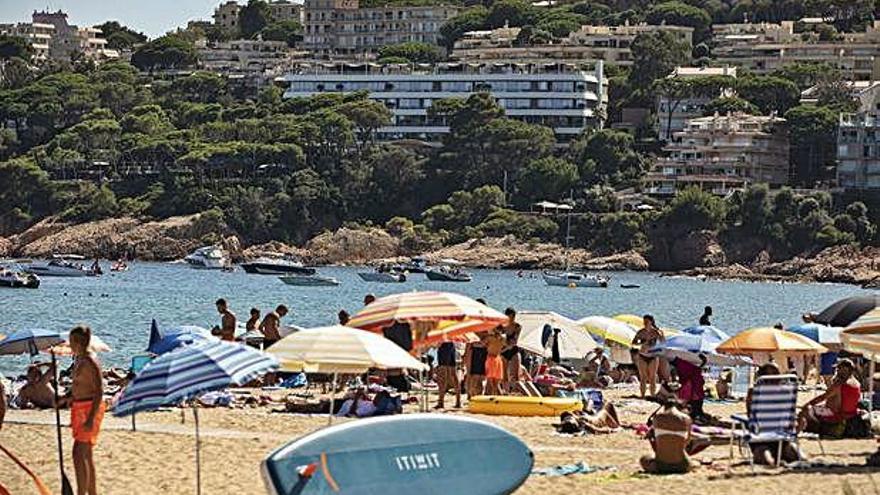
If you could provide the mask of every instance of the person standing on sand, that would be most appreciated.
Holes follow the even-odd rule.
[[[217,312],[221,315],[221,326],[215,326],[212,330],[212,334],[217,335],[224,341],[234,341],[235,337],[236,321],[236,316],[228,308],[226,300],[221,298],[216,301]]]
[[[503,395],[502,384],[504,376],[504,364],[501,353],[506,341],[502,328],[499,327],[487,333],[484,339],[487,355],[485,367],[486,373],[486,382],[485,393],[489,395]]]
[[[289,312],[286,306],[282,304],[277,307],[274,311],[267,314],[264,318],[259,327],[260,332],[263,334],[264,338],[263,345],[264,343],[264,350],[269,348],[281,339],[280,330],[280,320]]]
[[[248,332],[257,330],[260,320],[261,313],[259,309],[254,307],[250,311],[250,316],[246,323],[245,328]]]
[[[710,318],[713,314],[712,306],[705,306],[703,315],[699,318],[699,325],[704,326],[711,326]]]
[[[71,377],[72,383],[67,401],[70,405],[71,427],[74,439],[73,455],[78,495],[97,495],[96,473],[93,458],[93,448],[96,443],[105,410],[105,404],[103,398],[103,384],[101,366],[88,349],[91,338],[91,329],[86,326],[77,326],[70,331],[69,340],[75,359]]]
[[[522,328],[520,324],[516,322],[516,312],[514,308],[510,307],[505,310],[505,314],[508,318],[508,322],[502,327],[502,332],[505,338],[505,347],[501,354],[504,364],[503,377],[505,390],[508,394],[515,389],[517,382],[519,382],[519,374],[521,363],[521,358],[518,345],[518,341]]]
[[[438,391],[439,395],[436,409],[443,409],[445,396],[449,389],[454,389],[456,398],[455,409],[461,408],[461,388],[458,376],[456,353],[455,343],[449,342],[444,342],[439,347],[437,353],[437,366],[435,370],[435,375],[438,386]]]
[[[659,356],[651,354],[651,350],[656,344],[665,340],[662,333],[656,325],[655,319],[650,315],[644,315],[643,320],[644,327],[637,332],[632,341],[632,345],[638,348],[638,352],[634,355],[639,374],[640,388],[641,397],[644,398],[646,393],[646,387],[649,387],[650,393],[652,397],[656,394],[656,387],[659,368]]]

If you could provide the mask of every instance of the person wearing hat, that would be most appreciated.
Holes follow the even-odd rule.
[[[847,358],[843,358],[836,363],[835,374],[827,391],[811,400],[804,405],[799,416],[799,426],[805,431],[831,437],[840,438],[844,436],[848,420],[858,415],[858,405],[861,395],[861,385],[854,375],[855,367],[853,361]]]

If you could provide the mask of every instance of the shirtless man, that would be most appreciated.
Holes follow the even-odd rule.
[[[67,401],[70,405],[71,415],[71,429],[74,437],[73,458],[76,476],[78,495],[97,495],[96,473],[93,458],[93,448],[96,442],[105,410],[105,404],[103,398],[103,385],[101,367],[94,357],[88,350],[92,332],[88,326],[78,326],[71,330],[69,337],[70,346],[75,358],[72,374],[72,384]]]
[[[27,381],[18,394],[18,402],[21,407],[33,407],[39,409],[46,409],[54,407],[54,390],[52,386],[52,377],[55,369],[48,363],[29,366],[26,373]],[[44,372],[40,372],[40,368],[45,366],[48,369]]]
[[[279,305],[274,311],[267,314],[264,318],[259,327],[260,332],[264,335],[264,349],[268,349],[278,341],[281,339],[280,330],[280,321],[288,312],[286,305]]]
[[[502,382],[504,378],[504,363],[501,354],[506,342],[506,339],[501,327],[499,327],[488,332],[483,339],[487,350],[486,367],[486,382],[485,393],[488,395],[503,395]]]
[[[257,330],[260,320],[260,316],[261,316],[259,308],[251,308],[250,312],[250,316],[245,325],[246,331],[253,331]]]
[[[640,464],[645,472],[656,474],[680,474],[688,472],[691,468],[690,461],[686,453],[686,449],[690,440],[692,421],[689,415],[680,410],[677,400],[670,398],[664,402],[662,408],[652,417],[652,428],[649,434],[649,439],[655,455],[641,457]]]
[[[223,341],[234,341],[235,337],[236,321],[236,316],[228,308],[226,300],[221,298],[216,301],[216,305],[218,312],[221,316],[221,324],[219,327],[215,327],[212,333],[219,336]]]
[[[503,373],[504,387],[508,394],[516,388],[516,385],[519,380],[519,373],[521,362],[521,358],[518,345],[518,341],[522,328],[520,324],[516,322],[516,311],[512,308],[507,308],[504,313],[508,318],[508,322],[500,328],[505,340],[505,345],[501,355],[504,360],[504,368]]]

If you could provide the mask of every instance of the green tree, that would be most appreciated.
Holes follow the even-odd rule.
[[[840,73],[838,69],[829,63],[821,62],[796,62],[792,64],[788,64],[772,73],[772,76],[790,80],[796,84],[801,91],[811,87],[816,84],[821,80],[828,78],[840,79]]]
[[[640,154],[633,149],[634,143],[634,137],[626,132],[610,129],[603,129],[586,134],[574,142],[570,147],[569,152],[572,162],[578,166],[581,179],[588,184],[604,184],[611,185],[632,184],[637,181],[647,166],[647,160]]]
[[[796,183],[811,187],[815,182],[829,178],[836,160],[836,139],[838,120],[838,114],[827,107],[808,105],[799,105],[787,111],[785,115],[789,131],[791,146],[791,161],[794,167]]]
[[[525,0],[498,0],[493,2],[489,10],[486,20],[486,27],[492,29],[502,27],[506,25],[515,26],[521,26],[529,24],[534,24],[537,19],[537,12],[535,8],[532,4]]]
[[[379,62],[392,58],[397,59],[404,59],[410,63],[434,63],[439,61],[442,57],[439,49],[436,45],[420,42],[408,42],[381,46],[378,53]]]
[[[528,163],[520,173],[517,183],[518,197],[523,202],[530,202],[544,200],[558,200],[566,196],[579,180],[578,170],[575,165],[561,158],[549,157],[543,157]]]
[[[262,0],[249,0],[248,5],[242,8],[239,12],[239,27],[241,36],[245,38],[250,38],[256,35],[268,25],[271,19],[271,13],[268,4]]]
[[[598,230],[591,245],[592,248],[600,252],[612,253],[644,248],[647,244],[647,239],[644,229],[644,217],[638,213],[628,212],[620,212],[601,215]]]
[[[676,66],[684,65],[689,61],[691,48],[689,44],[678,39],[666,30],[649,34],[641,34],[635,37],[631,45],[633,65],[637,70],[630,71],[628,81],[633,93],[631,99],[644,105],[650,105],[653,98],[651,89],[655,81],[670,74]]]
[[[737,96],[722,96],[715,99],[706,104],[703,108],[703,116],[710,116],[715,114],[724,115],[731,113],[743,113],[751,115],[760,115],[760,110],[750,102]]]
[[[712,18],[706,11],[701,8],[675,0],[652,5],[646,13],[646,19],[649,24],[658,25],[670,25],[685,26],[694,28],[694,33],[693,40],[695,44],[703,41],[710,37],[711,33],[710,27],[712,23]]]
[[[790,109],[798,104],[800,97],[800,92],[796,84],[789,80],[771,76],[750,76],[737,79],[737,92],[739,96],[755,105],[765,115],[775,112],[781,116]]]
[[[25,60],[30,60],[33,50],[29,42],[25,39],[20,37],[2,34],[0,34],[0,59],[7,60],[14,58]]]
[[[439,29],[440,39],[440,43],[448,51],[452,50],[455,42],[467,32],[482,29],[486,27],[488,15],[488,11],[485,7],[477,6],[465,10],[445,22]]]
[[[259,33],[262,39],[270,41],[285,41],[291,48],[303,40],[303,28],[301,24],[294,20],[285,20],[287,21],[274,22],[264,27]]]
[[[662,213],[662,217],[666,224],[686,232],[694,230],[718,230],[725,215],[725,206],[723,200],[708,192],[695,187],[685,189],[677,193]]]
[[[132,49],[136,44],[145,43],[148,39],[145,34],[135,31],[123,25],[116,21],[108,21],[96,27],[102,31],[103,36],[107,41],[107,47],[115,50]]]
[[[20,158],[0,163],[0,184],[4,184],[0,191],[0,235],[8,235],[23,229],[51,212],[54,193],[54,189],[46,172],[42,170],[29,158]]]
[[[197,59],[195,49],[192,43],[177,35],[167,35],[151,41],[142,45],[132,54],[131,63],[142,71],[151,71],[159,69],[177,69],[189,67],[195,64]]]

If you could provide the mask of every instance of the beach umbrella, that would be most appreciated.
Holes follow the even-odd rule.
[[[561,330],[555,335],[560,359],[582,359],[588,353],[599,346],[587,331],[580,325],[573,320],[554,312],[542,311],[518,311],[516,319],[522,328],[518,343],[521,348],[544,357],[549,357],[552,351],[549,340],[545,341],[543,337],[545,326]]]
[[[715,366],[735,366],[752,364],[750,360],[737,356],[722,355],[717,352],[718,342],[713,341],[711,334],[701,334],[683,333],[679,335],[670,336],[663,342],[656,345],[652,351],[668,359],[678,358],[683,359],[697,365],[701,365],[700,355],[705,356],[707,364]]]
[[[811,320],[818,323],[836,327],[847,327],[861,316],[874,309],[880,307],[880,294],[874,294],[870,295],[856,296],[842,299],[829,306]]]
[[[283,371],[315,373],[333,373],[333,379],[330,412],[328,423],[332,421],[334,406],[336,384],[339,373],[361,374],[372,368],[385,369],[411,369],[423,371],[429,367],[415,358],[392,341],[378,334],[353,328],[337,325],[333,326],[306,329],[283,338],[266,351],[277,359]]]
[[[365,307],[351,318],[349,326],[374,332],[378,332],[396,322],[415,323],[432,323],[437,325],[445,321],[461,321],[468,320],[485,322],[487,329],[503,324],[507,321],[507,316],[466,296],[454,293],[426,291],[428,292],[412,292],[397,294],[380,298]],[[444,334],[450,337],[449,332],[437,331],[432,336],[442,342]],[[421,345],[416,337],[414,345]]]
[[[0,355],[8,355],[27,354],[34,356],[39,352],[65,342],[60,333],[42,329],[27,329],[13,332],[0,338]],[[60,413],[58,406],[59,399],[58,394],[57,367],[55,355],[52,353],[52,361],[55,417],[56,421],[56,434],[59,466],[63,495],[73,495],[72,486],[64,470],[63,443],[61,434]]]
[[[497,327],[499,325],[493,321],[467,319],[462,321],[446,320],[437,323],[429,322],[423,322],[414,324],[414,348],[421,349],[438,345],[444,342],[473,342],[479,339],[477,334]]]
[[[848,351],[860,354],[874,361],[880,360],[880,309],[875,309],[868,312],[853,322],[842,331],[840,335],[844,349]]]
[[[92,353],[101,353],[110,352],[112,349],[102,340],[97,336],[93,334],[90,338],[90,342],[87,350]],[[65,340],[65,341],[46,350],[48,352],[58,356],[72,356],[73,353],[69,343],[69,335]]]
[[[636,329],[643,327],[643,317],[633,314],[619,314],[612,316],[613,319],[626,323]],[[676,335],[680,333],[679,331],[673,328],[665,327],[661,327],[660,329],[664,336]]]
[[[612,318],[601,316],[589,316],[576,321],[577,324],[584,328],[590,333],[607,341],[614,342],[628,347],[632,346],[632,341],[636,333],[636,329],[630,325],[618,320]]]
[[[186,345],[158,357],[145,366],[126,387],[113,409],[113,415],[124,416],[139,412],[153,410],[166,405],[177,405],[202,393],[244,384],[267,372],[277,369],[278,363],[275,358],[255,349],[242,345],[215,340]],[[201,493],[200,476],[200,447],[198,413],[195,401],[193,402],[196,442],[197,493]]]
[[[828,346],[839,346],[841,342],[840,334],[843,329],[838,327],[831,327],[826,325],[815,323],[806,323],[787,328],[786,330],[801,335],[821,344]]]
[[[709,342],[716,344],[718,344],[729,339],[729,335],[721,330],[713,326],[704,325],[700,326],[694,326],[683,329],[681,333],[700,336]]]
[[[151,336],[147,351],[153,354],[161,355],[174,350],[179,347],[189,345],[200,342],[212,342],[219,341],[218,337],[213,336],[209,330],[195,326],[181,326],[159,331],[154,319],[154,324],[151,330]]]
[[[778,353],[819,354],[828,352],[827,348],[801,335],[794,333],[769,327],[758,327],[745,330],[718,345],[717,352],[728,354],[749,355],[755,353]]]

